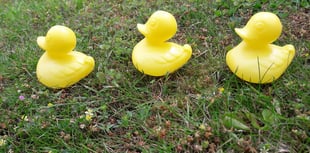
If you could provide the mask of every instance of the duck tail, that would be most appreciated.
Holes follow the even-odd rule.
[[[293,45],[285,45],[284,47],[287,51],[288,49],[289,54],[293,55],[294,57],[295,53],[295,49]]]
[[[86,56],[85,63],[86,64],[91,66],[92,68],[95,64],[95,62],[93,58],[94,57],[89,56]]]
[[[184,51],[187,52],[190,56],[192,53],[192,49],[190,45],[186,44],[182,47],[184,47]]]
[[[288,58],[287,63],[288,61],[287,65],[289,65],[293,59],[295,55],[295,49],[293,45],[284,45],[286,46],[282,46],[288,51]]]

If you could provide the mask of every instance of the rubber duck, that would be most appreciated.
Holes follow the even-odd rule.
[[[146,37],[138,43],[134,48],[132,54],[132,60],[135,67],[141,72],[148,75],[153,76],[163,76],[167,74],[172,73],[184,65],[190,58],[192,54],[191,46],[187,44],[183,46],[170,42],[165,42],[174,36],[177,30],[177,23],[173,15],[165,11],[160,10],[153,13],[145,24],[137,24],[137,27],[140,33],[141,33]]]
[[[38,61],[36,71],[37,77],[40,82],[48,87],[57,89],[60,88],[65,88],[70,86],[76,83],[89,74],[94,68],[95,63],[93,58],[82,53],[76,51],[72,51],[76,45],[76,37],[74,32],[70,28],[63,26],[57,25],[50,28],[45,37],[41,36],[37,37],[37,43],[39,47],[46,51],[41,57]]]
[[[278,39],[281,34],[282,30],[282,25],[279,18],[274,14],[270,12],[259,12],[252,16],[245,26],[246,27],[240,28],[235,28],[235,32],[244,40],[241,43],[229,51],[226,55],[226,62],[231,71],[237,75],[240,78],[248,82],[262,84],[266,83],[270,83],[278,79],[284,72],[293,60],[295,54],[295,50],[294,46],[289,44],[284,46],[278,46],[271,43]]]

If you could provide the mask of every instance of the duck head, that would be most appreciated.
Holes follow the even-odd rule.
[[[260,44],[267,44],[271,43],[277,39],[280,35],[282,30],[282,25],[279,18],[274,14],[269,12],[259,12],[252,16],[248,22],[247,23],[245,27],[241,28],[236,28],[235,30],[238,35],[246,42]]]
[[[172,37],[173,37],[177,30],[177,23],[173,15],[167,12],[158,10],[160,11],[158,11],[154,12],[145,24],[138,24],[137,27],[139,31],[143,34],[148,41],[156,43],[160,43],[166,41]]]
[[[37,43],[39,46],[41,48],[46,51],[47,51],[48,54],[53,55],[64,55],[74,49],[76,45],[76,37],[73,31],[69,28],[64,26],[57,25],[50,28],[45,37],[41,36],[37,38]]]

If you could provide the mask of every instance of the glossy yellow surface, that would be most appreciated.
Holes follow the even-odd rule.
[[[135,67],[141,72],[148,75],[155,76],[162,76],[168,73],[172,73],[184,65],[190,58],[192,54],[192,50],[190,45],[181,46],[177,44],[166,41],[173,37],[177,30],[177,24],[175,19],[173,15],[167,12],[163,11],[158,11],[154,12],[145,24],[138,24],[137,27],[140,32],[146,37],[138,43],[134,48],[132,54],[132,60]]]
[[[293,45],[278,46],[270,43],[274,42],[281,34],[282,30],[282,25],[279,19],[275,14],[268,12],[259,12],[250,18],[250,19],[244,28],[241,29],[237,28],[235,29],[236,33],[244,40],[240,44],[229,51],[226,56],[226,62],[231,71],[235,73],[238,77],[246,81],[254,83],[269,83],[274,81],[280,77],[291,63],[294,57],[295,53],[295,49]]]
[[[80,80],[85,77],[93,70],[95,62],[93,58],[82,53],[75,51],[71,51],[75,48],[76,42],[76,37],[73,31],[67,27],[63,26],[56,25],[51,28],[47,33],[45,37],[41,36],[37,38],[37,43],[42,49],[46,51],[41,57],[38,62],[36,71],[38,79],[41,83],[51,88],[64,88],[72,85],[76,83]]]

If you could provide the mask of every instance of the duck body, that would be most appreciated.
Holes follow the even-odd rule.
[[[40,82],[48,87],[57,89],[61,88],[65,88],[70,86],[76,83],[88,75],[94,68],[95,62],[93,58],[82,53],[77,51],[72,51],[75,47],[76,43],[76,38],[74,32],[70,29],[64,26],[55,25],[50,29],[45,37],[41,36],[37,38],[37,42],[40,48],[46,51],[40,58],[37,64],[36,71],[37,77]]]
[[[282,25],[279,19],[275,14],[268,12],[259,12],[250,18],[250,19],[244,28],[235,28],[235,32],[243,39],[241,43],[229,51],[226,55],[226,62],[230,70],[240,78],[246,81],[253,83],[257,83],[261,84],[266,83],[270,83],[278,79],[285,71],[288,67],[292,61],[295,55],[295,49],[293,45],[286,45],[282,47],[272,44],[280,35],[282,30]]]
[[[283,46],[283,47],[271,44],[268,45],[262,48],[262,47],[257,48],[249,46],[244,42],[241,42],[240,44],[228,52],[226,56],[226,62],[230,70],[236,75],[240,78],[246,81],[254,83],[270,83],[279,78],[285,71],[292,61],[295,54],[294,46],[290,45]]]
[[[61,57],[54,57],[50,56],[46,53],[43,54],[39,60],[37,66],[37,72],[36,70],[38,80],[43,84],[49,87],[58,89],[59,88],[65,88],[70,86],[76,83],[86,76],[93,70],[95,63],[93,58],[84,54],[80,52],[75,51],[71,51],[68,55]]]
[[[135,67],[141,72],[148,75],[155,76],[163,76],[169,73],[172,73],[183,66],[190,58],[192,54],[192,50],[190,45],[186,44],[183,46],[170,42],[166,41],[173,37],[177,30],[177,24],[175,19],[172,14],[164,11],[158,11],[154,12],[145,24],[138,24],[137,27],[140,32],[146,37],[138,43],[134,48],[132,54],[132,60]]]
[[[146,39],[144,39],[138,43],[134,48],[133,52],[132,53],[132,60],[135,67],[141,72],[148,75],[155,76],[161,76],[165,75],[169,73],[172,73],[181,67],[190,59],[192,52],[191,46],[187,45],[181,46],[177,44],[169,42],[166,42],[159,45],[153,45],[149,43],[148,43]]]

